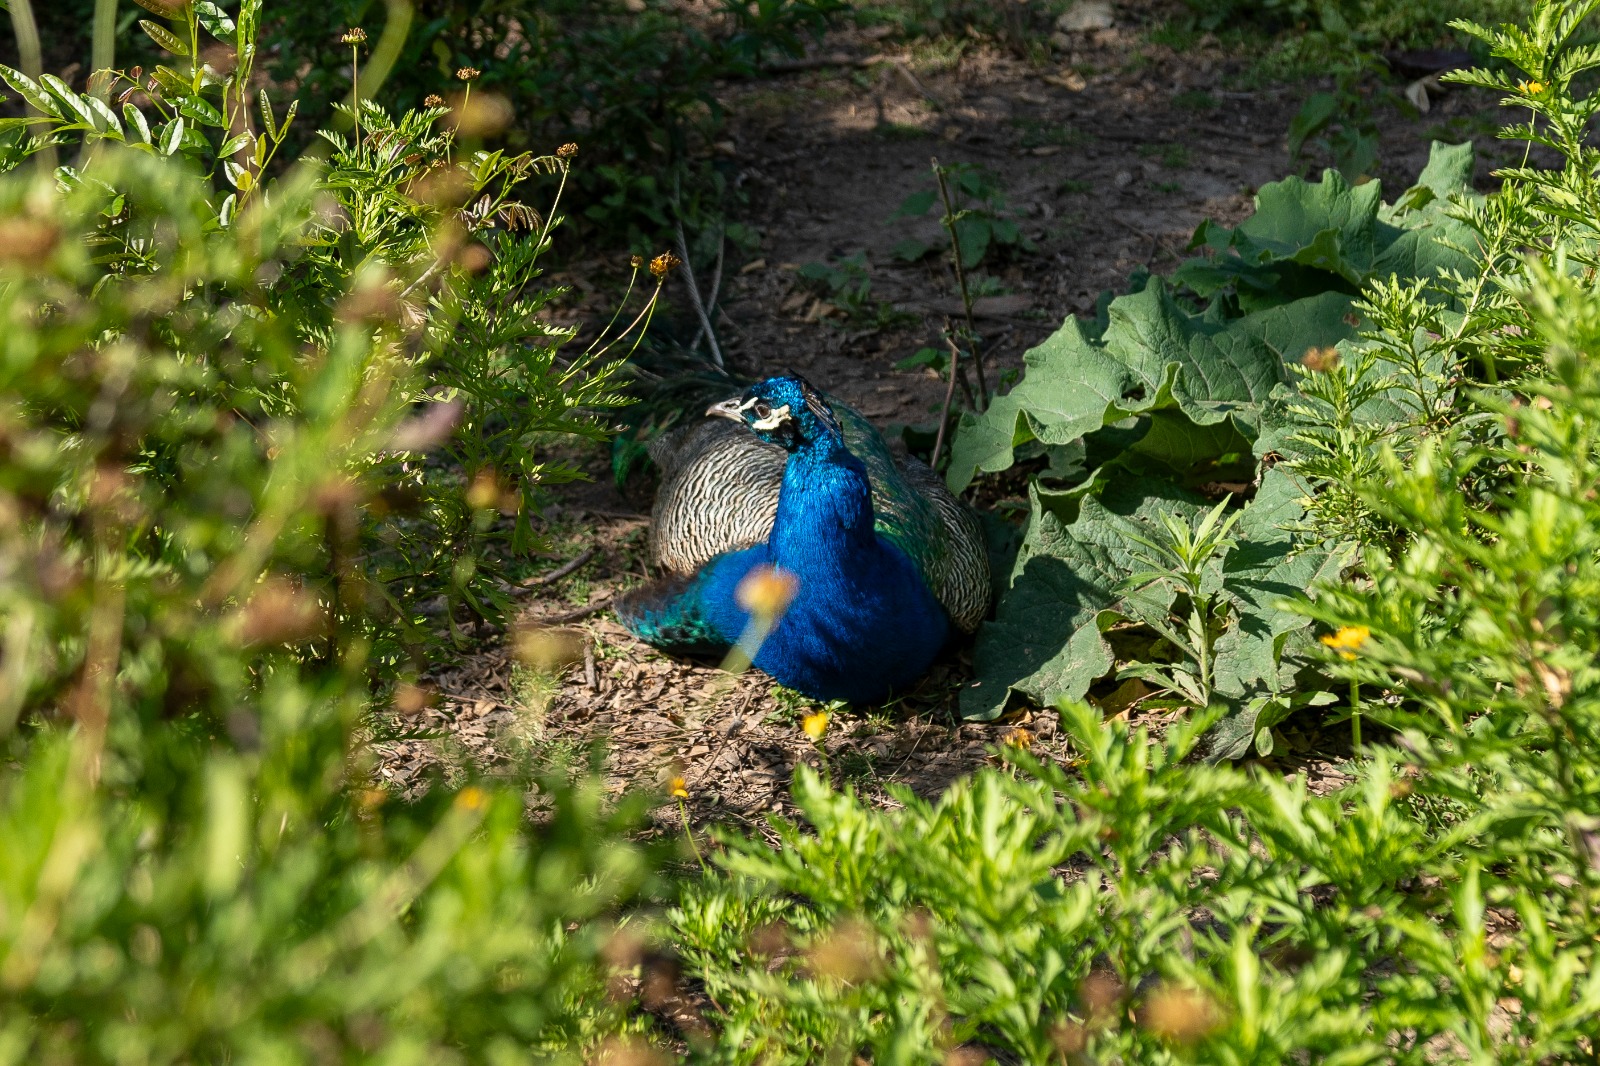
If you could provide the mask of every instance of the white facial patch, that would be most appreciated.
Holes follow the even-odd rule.
[[[789,419],[790,413],[790,406],[786,404],[772,410],[766,418],[759,419],[751,423],[752,428],[763,431],[772,431]]]

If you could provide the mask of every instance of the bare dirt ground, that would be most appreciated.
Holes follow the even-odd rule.
[[[986,167],[1034,249],[983,267],[1002,291],[980,306],[992,382],[1070,314],[1088,314],[1101,290],[1122,290],[1133,270],[1171,271],[1201,219],[1235,222],[1248,214],[1255,188],[1317,162],[1291,162],[1284,141],[1289,124],[1312,85],[1236,89],[1253,60],[1205,40],[1181,54],[1148,39],[1158,7],[1136,1],[1117,6],[1114,27],[1071,35],[1042,67],[977,42],[932,59],[860,31],[838,32],[814,49],[814,67],[726,87],[727,137],[717,148],[733,165],[744,202],[736,218],[760,234],[760,246],[731,254],[724,270],[718,330],[730,365],[750,375],[793,367],[881,424],[932,422],[945,389],[933,371],[895,368],[919,348],[938,344],[939,328],[961,307],[951,271],[941,257],[899,263],[891,251],[905,237],[935,238],[937,216],[888,222],[905,196],[931,186],[929,159]],[[1068,757],[1052,711],[1024,710],[996,723],[960,723],[953,698],[969,672],[969,652],[951,653],[917,689],[889,706],[839,714],[819,747],[799,727],[807,707],[756,673],[731,680],[715,666],[669,659],[627,636],[602,607],[617,590],[640,579],[649,495],[620,496],[597,454],[594,482],[566,490],[545,518],[566,538],[548,574],[579,558],[583,565],[533,589],[521,627],[556,635],[568,661],[542,682],[513,665],[512,634],[489,635],[481,651],[432,680],[441,697],[416,723],[447,738],[387,743],[381,772],[398,788],[415,786],[431,763],[468,759],[492,766],[518,746],[573,754],[601,741],[610,786],[656,788],[681,775],[691,819],[759,826],[765,813],[789,811],[788,781],[797,762],[821,763],[876,802],[892,805],[891,784],[932,796],[956,777],[994,759],[995,747],[1017,742],[1048,758]],[[1390,195],[1407,186],[1427,157],[1429,136],[1478,134],[1480,158],[1495,147],[1481,135],[1494,102],[1433,88],[1425,116],[1379,103],[1381,176]],[[1273,766],[1307,772],[1322,790],[1339,785],[1341,740],[1291,722]],[[855,314],[800,281],[797,267],[865,252],[872,299]],[[1105,709],[1161,729],[1163,718],[1111,699]],[[664,828],[680,817],[675,806],[657,812]]]

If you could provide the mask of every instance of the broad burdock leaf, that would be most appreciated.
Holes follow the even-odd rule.
[[[1186,449],[1197,463],[1254,438],[1263,406],[1285,377],[1284,360],[1297,360],[1309,348],[1336,343],[1352,334],[1347,295],[1329,293],[1233,320],[1188,312],[1159,279],[1142,292],[1112,300],[1104,333],[1097,336],[1092,325],[1073,319],[1025,357],[1026,377],[1010,394],[997,398],[983,415],[964,415],[954,440],[947,481],[958,492],[980,472],[997,472],[1013,465],[1016,447],[1031,440],[1057,446],[1133,416],[1174,409],[1196,428],[1231,423],[1231,429],[1197,432],[1192,441],[1181,441],[1181,422],[1167,422],[1151,452],[1177,455]]]
[[[1136,538],[1155,537],[1163,512],[1191,522],[1209,508],[1204,499],[1168,481],[1126,478],[1105,481],[1098,494],[1051,493],[1033,485],[1030,520],[995,621],[980,630],[974,658],[976,684],[962,692],[962,716],[986,720],[1000,715],[1013,691],[1038,704],[1079,699],[1114,666],[1113,651],[1104,634],[1119,622],[1166,618],[1174,594],[1161,584],[1129,591],[1126,578],[1141,568],[1137,558],[1144,550]],[[1243,508],[1232,533],[1237,542],[1219,562],[1217,586],[1230,607],[1227,626],[1215,646],[1216,693],[1240,713],[1252,696],[1292,691],[1294,664],[1284,662],[1290,637],[1310,625],[1306,616],[1281,609],[1282,602],[1305,594],[1316,582],[1336,576],[1350,560],[1345,552],[1326,547],[1298,547],[1288,529],[1303,516],[1304,484],[1276,467],[1266,474],[1254,500]],[[1219,727],[1212,754],[1231,757],[1242,754],[1255,734],[1252,720]]]
[[[148,20],[140,20],[139,24],[142,30],[164,49],[170,53],[182,57],[186,57],[190,54],[188,46],[169,30],[162,26]]]
[[[1162,511],[1191,518],[1204,510],[1202,499],[1168,482],[1128,479],[1108,485],[1100,497],[1089,495],[1077,500],[1055,497],[1035,485],[1030,490],[1031,518],[995,620],[980,631],[974,655],[975,684],[961,692],[961,714],[968,719],[989,720],[1000,715],[1013,691],[1040,705],[1082,698],[1093,682],[1110,671],[1115,662],[1104,631],[1135,613],[1118,587],[1137,566],[1135,556],[1141,547],[1129,534],[1152,535]],[[1171,594],[1155,587],[1138,592],[1140,612],[1163,612],[1169,607]]]
[[[1258,310],[1331,288],[1354,293],[1367,281],[1397,273],[1404,277],[1424,277],[1473,266],[1471,229],[1439,209],[1453,195],[1471,197],[1472,146],[1433,143],[1429,162],[1418,181],[1391,206],[1382,204],[1380,182],[1353,186],[1336,171],[1327,170],[1319,183],[1293,177],[1263,186],[1256,197],[1256,212],[1234,229],[1207,220],[1197,228],[1189,247],[1209,249],[1213,257],[1187,261],[1173,274],[1173,281],[1206,299],[1229,294],[1242,311]]]

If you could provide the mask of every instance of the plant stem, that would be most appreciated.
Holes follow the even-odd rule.
[[[1351,712],[1352,742],[1354,750],[1358,753],[1362,746],[1361,729],[1361,707],[1359,689],[1359,681],[1352,679],[1351,686]]]
[[[361,97],[359,89],[359,46],[352,44],[352,88],[354,128],[353,148],[358,151],[361,139],[360,128],[360,113]]]
[[[966,277],[959,237],[955,225],[957,214],[949,188],[945,170],[934,156],[931,161],[944,209],[943,223],[951,240],[952,261],[963,306],[966,329],[965,339],[971,348],[972,361],[977,381],[978,391],[976,409],[980,412],[986,410],[988,403],[988,394],[973,316],[973,303]]]
[[[36,82],[42,77],[42,53],[39,34],[31,6],[31,0],[11,0],[9,7],[13,31],[17,41],[19,60],[23,73]],[[58,160],[54,145],[48,143],[38,154],[41,166],[47,173],[55,171]]]
[[[91,77],[102,71],[110,72],[115,60],[115,35],[118,0],[96,0],[93,22],[93,37],[91,53]],[[110,97],[111,80],[108,76],[104,81],[104,97]]]
[[[696,281],[693,270],[681,217],[675,221],[675,232],[678,250],[683,266],[683,275],[692,306],[700,323],[701,330],[705,335],[715,367],[720,370],[724,368],[724,360]],[[679,209],[675,203],[675,210]]]
[[[686,837],[693,853],[703,872],[708,875],[709,870],[701,852],[694,838],[684,801],[680,798],[678,802]]]
[[[959,360],[959,350],[947,322],[944,336],[950,352],[950,363],[947,369],[947,385],[930,465],[934,470],[938,470],[956,383]]]

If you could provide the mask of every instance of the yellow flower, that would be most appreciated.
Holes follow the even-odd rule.
[[[1522,81],[1517,85],[1518,90],[1527,95],[1534,96],[1542,94],[1548,88],[1545,84],[1538,81]]]
[[[1327,373],[1339,365],[1339,356],[1335,348],[1329,347],[1315,347],[1307,350],[1301,361],[1302,365],[1308,370],[1314,373]]]
[[[488,797],[484,790],[475,786],[468,786],[460,791],[455,798],[456,805],[469,810],[479,810],[487,804]]]
[[[1034,742],[1034,735],[1026,729],[1021,727],[1015,727],[1006,733],[1002,738],[1002,744],[1024,751],[1030,750]]]
[[[740,607],[753,614],[771,620],[782,614],[794,597],[798,588],[798,581],[794,576],[769,566],[758,566],[750,571],[741,581],[735,591],[736,601]]]
[[[671,797],[679,799],[685,799],[689,798],[689,794],[686,788],[686,779],[680,775],[676,775],[670,778],[668,791]]]
[[[825,735],[830,721],[830,715],[825,711],[819,711],[806,715],[802,720],[802,730],[813,743],[820,743]]]
[[[1321,636],[1320,641],[1326,646],[1338,652],[1342,659],[1353,660],[1357,658],[1356,651],[1370,638],[1370,629],[1364,626],[1342,626],[1334,634]]]
[[[682,262],[672,252],[664,252],[650,261],[649,268],[651,273],[659,279],[664,279],[669,272]]]

